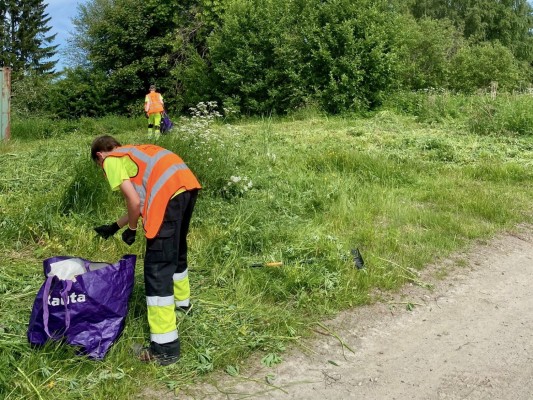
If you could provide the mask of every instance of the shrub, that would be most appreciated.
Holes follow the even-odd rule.
[[[29,74],[21,79],[13,81],[12,88],[12,102],[11,104],[13,115],[24,117],[48,114],[52,108],[52,97],[50,93],[53,86],[52,75],[39,75]]]
[[[251,2],[242,0],[235,0],[226,8],[221,29],[215,32],[208,41],[218,92],[217,97],[222,99],[233,98],[233,105],[245,113],[285,113],[309,104],[318,104],[319,108],[332,113],[365,109],[381,102],[383,92],[388,89],[392,81],[391,69],[394,62],[394,57],[391,47],[395,17],[387,11],[385,2],[339,0],[328,2],[316,0],[305,2],[287,2],[280,0],[264,0]]]
[[[50,110],[55,115],[61,118],[66,118],[70,119],[84,116],[91,117],[98,117],[110,112],[110,101],[106,95],[107,87],[107,82],[105,74],[101,72],[96,72],[80,67],[73,69],[67,69],[63,78],[55,83],[53,87],[52,100]]]
[[[416,22],[410,18],[406,18],[398,28],[397,47],[398,61],[397,70],[397,83],[399,87],[414,90],[437,88],[447,88],[450,70],[450,62],[457,50],[463,46],[463,39],[461,34],[449,20],[436,20],[428,18],[424,18]]]
[[[498,90],[510,91],[519,87],[521,82],[525,79],[525,74],[526,68],[518,62],[509,49],[497,42],[495,43],[485,43],[463,47],[452,60],[450,82],[450,88],[459,91],[468,93],[472,93],[479,89],[489,89],[492,82],[498,82]]]

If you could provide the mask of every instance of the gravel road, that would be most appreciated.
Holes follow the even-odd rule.
[[[240,377],[234,378],[223,373],[215,374],[209,382],[182,390],[177,398],[190,399],[304,399],[308,400],[367,399],[484,399],[533,399],[533,343],[531,339],[533,328],[533,227],[529,226],[474,247],[467,252],[427,267],[420,279],[434,286],[431,290],[415,285],[408,285],[398,294],[381,294],[385,298],[377,304],[344,312],[334,319],[323,323],[335,336],[318,326],[316,337],[304,343],[312,352],[295,348],[283,354],[283,363],[271,368],[263,367],[258,359],[251,359]]]

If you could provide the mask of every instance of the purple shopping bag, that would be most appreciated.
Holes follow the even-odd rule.
[[[43,261],[45,280],[38,293],[34,302],[27,333],[28,341],[33,345],[43,345],[49,340],[62,340],[71,345],[79,347],[81,353],[96,359],[102,359],[124,328],[124,321],[128,311],[128,302],[133,289],[136,255],[125,255],[117,263],[111,264],[100,262],[93,262],[80,258],[63,256],[50,258]]]
[[[173,128],[173,124],[166,112],[163,112],[160,124],[160,131],[162,134],[166,134],[167,133]]]

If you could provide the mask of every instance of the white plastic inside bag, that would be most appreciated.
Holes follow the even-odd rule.
[[[78,258],[73,258],[55,262],[50,264],[50,271],[47,276],[56,276],[60,279],[65,280],[75,280],[75,275],[80,275],[86,272],[85,265],[83,260]]]

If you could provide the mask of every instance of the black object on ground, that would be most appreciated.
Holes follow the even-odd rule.
[[[360,252],[358,248],[350,250],[353,257],[355,266],[358,269],[363,269],[364,267],[364,261]]]

